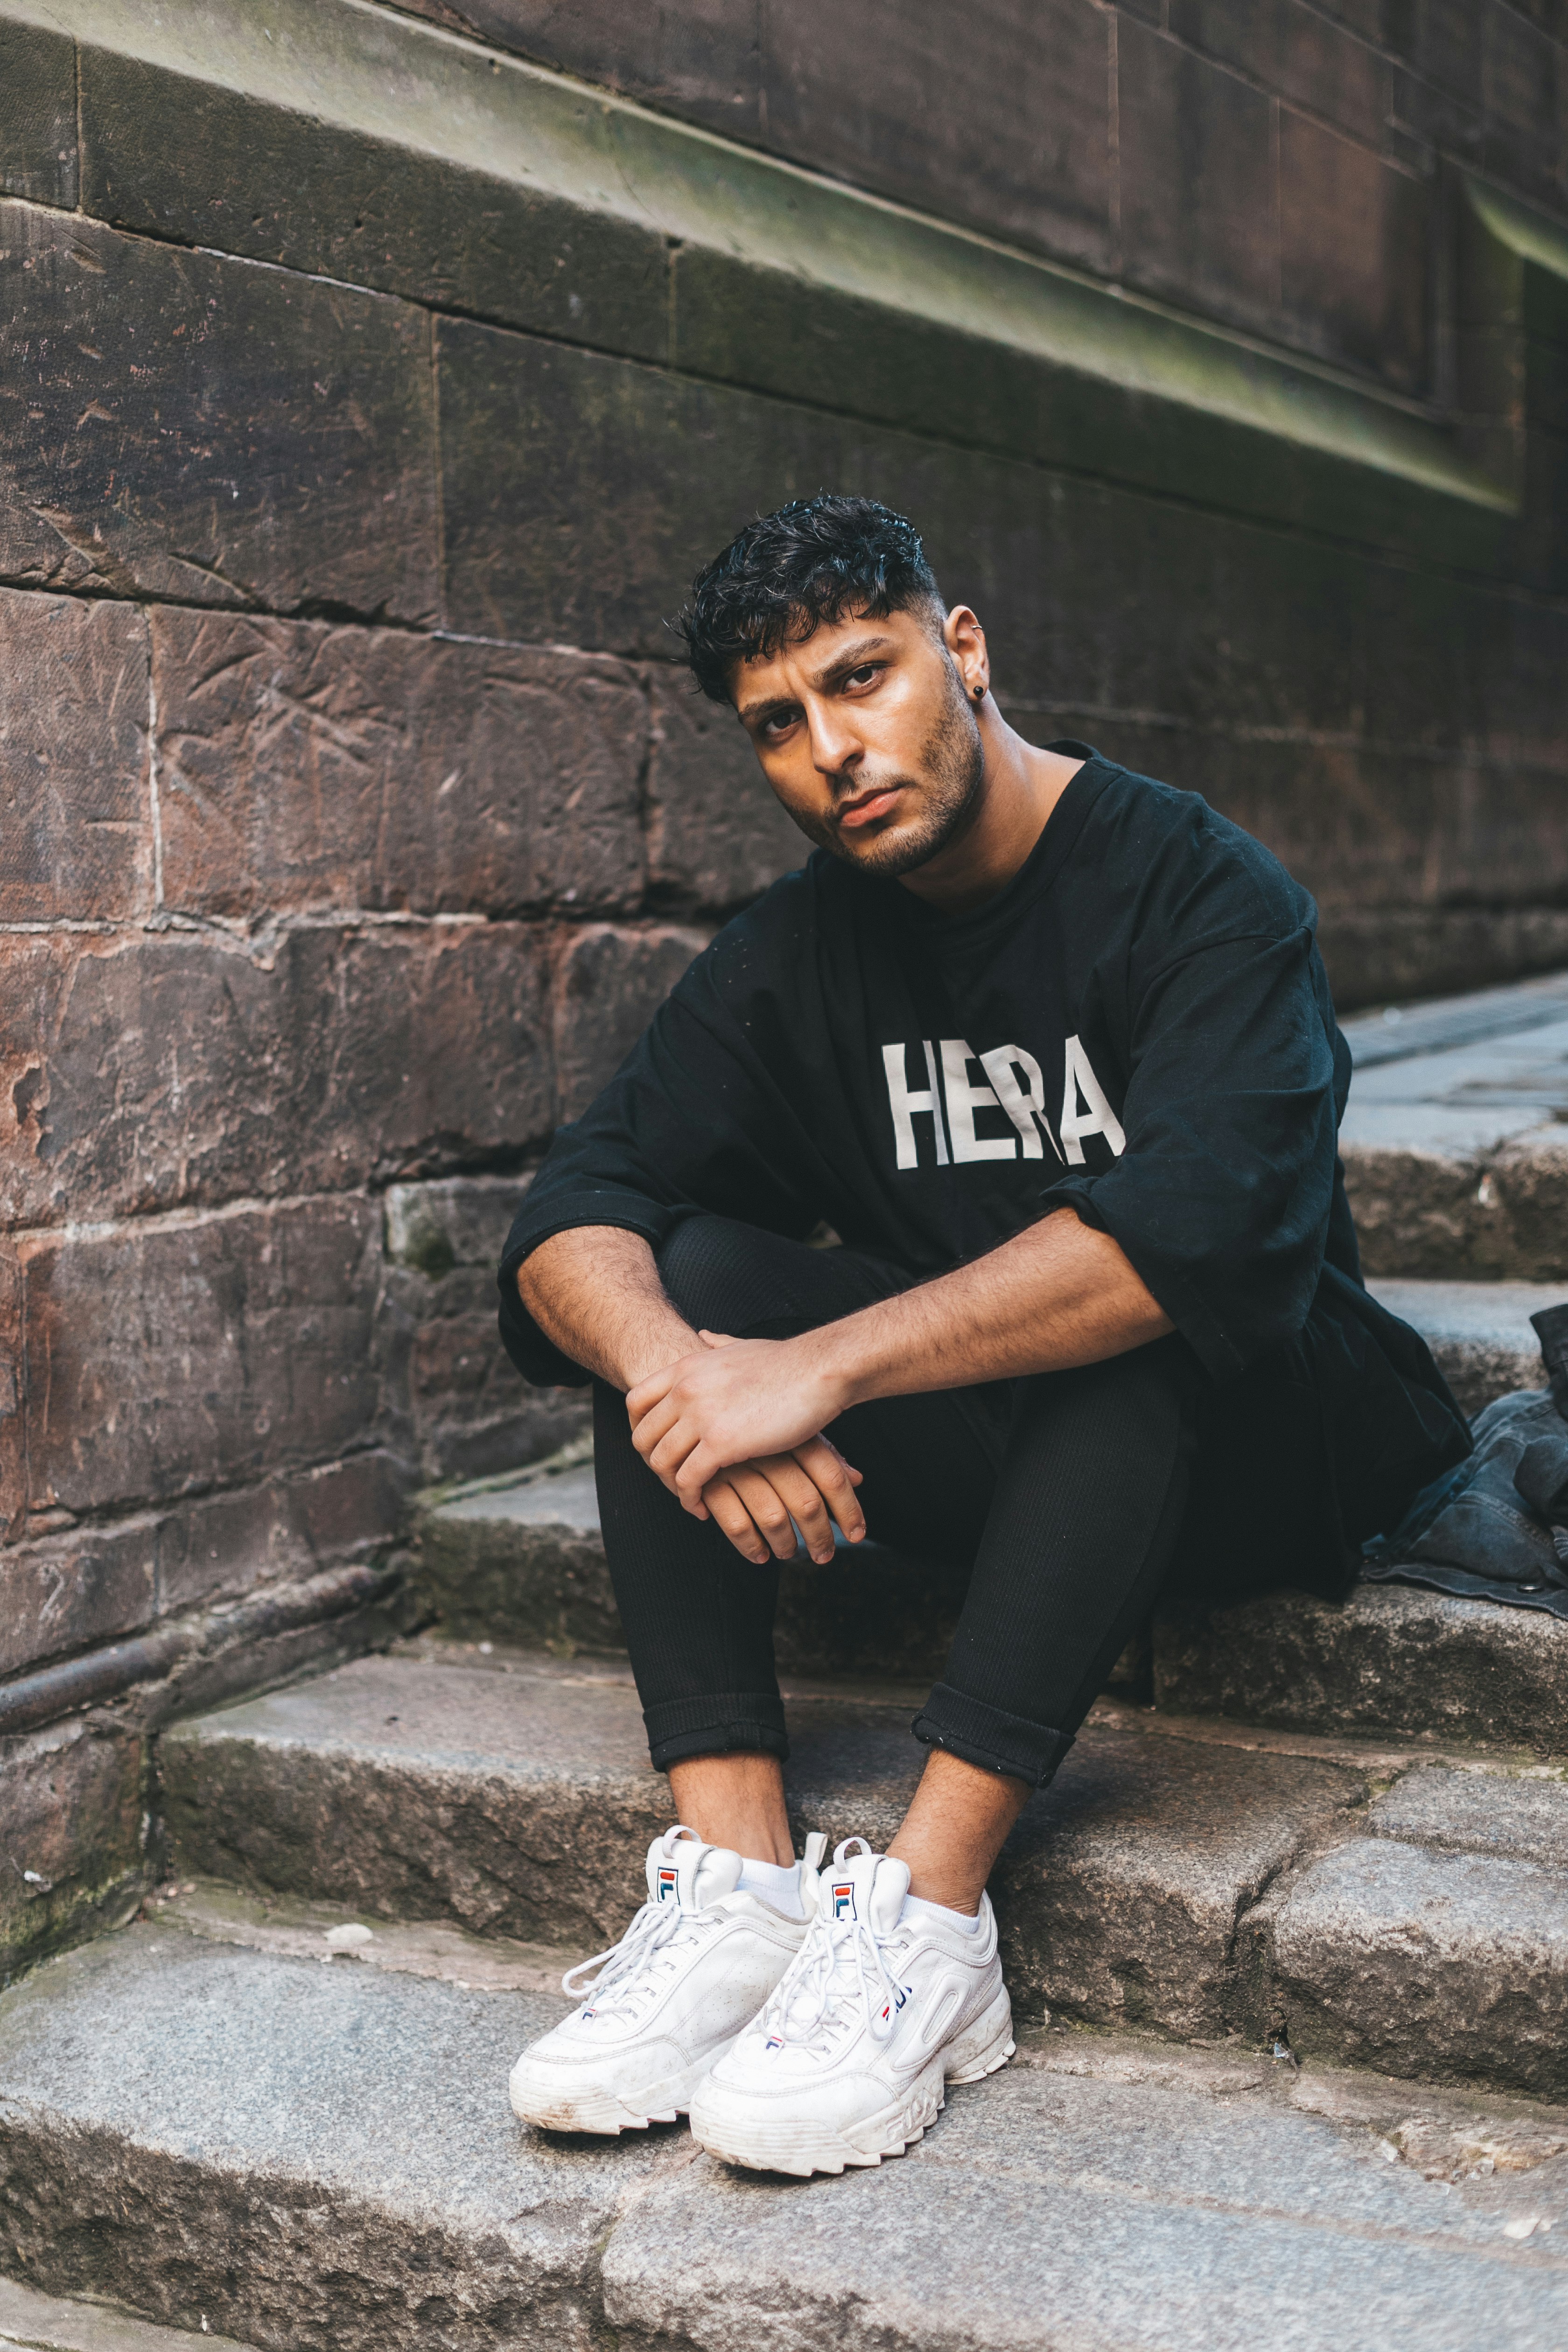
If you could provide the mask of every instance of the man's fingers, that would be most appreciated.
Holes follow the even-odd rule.
[[[755,1467],[763,1474],[796,1526],[813,1559],[823,1565],[832,1558],[834,1544],[833,1524],[827,1506],[820,1491],[792,1455],[765,1456]]]
[[[861,1479],[828,1441],[819,1436],[795,1449],[794,1459],[823,1498],[847,1541],[861,1541],[866,1532],[865,1518],[854,1490]]]
[[[646,1460],[650,1458],[655,1448],[679,1422],[681,1410],[673,1398],[667,1396],[651,1404],[640,1416],[633,1418],[632,1434],[634,1445]],[[628,1396],[628,1412],[631,1401]]]
[[[759,1532],[773,1556],[781,1559],[792,1559],[798,1546],[789,1502],[772,1475],[772,1465],[749,1464],[732,1468],[729,1474],[730,1482],[743,1502]]]
[[[765,1565],[770,1556],[769,1546],[759,1533],[732,1480],[715,1480],[705,1489],[701,1499],[711,1517],[737,1550],[753,1565]]]

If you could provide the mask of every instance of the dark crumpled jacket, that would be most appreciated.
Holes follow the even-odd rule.
[[[1568,1616],[1568,1306],[1532,1316],[1552,1380],[1551,1390],[1521,1391],[1494,1401],[1476,1420],[1471,1455],[1421,1490],[1394,1532],[1366,1546],[1362,1574],[1370,1581],[1406,1581],[1450,1593],[1492,1599]]]

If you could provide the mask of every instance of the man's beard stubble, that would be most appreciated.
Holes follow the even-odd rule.
[[[858,870],[893,879],[923,866],[961,835],[976,813],[984,771],[984,749],[976,719],[954,672],[949,672],[947,706],[922,748],[913,777],[895,776],[881,780],[860,772],[854,785],[858,798],[879,782],[919,784],[921,811],[915,826],[889,828],[889,836],[870,839],[863,848],[847,849],[837,826],[830,821],[813,832],[822,845]]]

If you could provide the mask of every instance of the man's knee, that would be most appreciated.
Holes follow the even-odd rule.
[[[693,1327],[739,1334],[759,1323],[792,1314],[790,1288],[782,1279],[777,1257],[794,1245],[740,1222],[711,1216],[683,1218],[658,1250],[656,1260],[662,1283],[673,1303]]]

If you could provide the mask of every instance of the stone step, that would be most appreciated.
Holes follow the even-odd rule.
[[[1157,1617],[1152,1631],[1153,1696],[1160,1709],[1181,1716],[1215,1716],[1295,1731],[1405,1737],[1524,1748],[1540,1758],[1568,1757],[1568,1622],[1547,1612],[1394,1584],[1359,1585],[1341,1606],[1286,1589],[1226,1610]]]
[[[518,1478],[488,1480],[426,1502],[416,1519],[416,1600],[455,1636],[542,1645],[560,1652],[622,1650],[625,1643],[604,1554],[591,1457],[537,1466]],[[848,1675],[935,1680],[963,1604],[964,1573],[944,1562],[912,1559],[869,1541],[858,1546],[839,1545],[831,1564],[819,1568],[803,1554],[785,1566],[774,1639],[781,1669],[797,1675]]]
[[[1568,973],[1555,975],[1456,998],[1355,1017],[1342,1024],[1356,1066],[1340,1144],[1366,1270],[1375,1276],[1563,1282],[1568,1274]]]
[[[516,2047],[560,2014],[564,2003],[255,1952],[140,1925],[71,1953],[0,1996],[0,2174],[7,2219],[2,2259],[42,2294],[126,2298],[154,2321],[295,2352],[584,2352],[609,2341],[668,2352],[861,2352],[918,2345],[921,2352],[1247,2352],[1260,2341],[1285,2352],[1468,2352],[1480,2341],[1548,2352],[1568,2330],[1568,2114],[1271,2061],[1233,2047],[1186,2050],[1131,2036],[1026,2030],[1014,2064],[984,2084],[951,2091],[944,2115],[902,2161],[806,2185],[733,2173],[696,2150],[683,2125],[606,2143],[572,2143],[517,2125],[504,2086]],[[164,2352],[132,2336],[122,2352]]]
[[[1568,2096],[1568,1767],[1536,1773],[1517,1755],[1468,1770],[1411,1748],[1291,1738],[1102,1705],[1052,1786],[1030,1801],[992,1881],[1017,2012],[1194,2037],[1285,2034],[1298,2051],[1368,2062],[1409,2077],[1457,2078]],[[624,1671],[573,1668],[539,1655],[453,1654],[429,1644],[372,1659],[181,1727],[163,1742],[164,1809],[182,1869],[294,1899],[313,1898],[374,1919],[419,1918],[531,1945],[608,1943],[639,1901],[645,1843],[671,1818],[667,1782],[648,1767],[635,1693]],[[786,1690],[795,1750],[785,1774],[795,1829],[889,1842],[924,1760],[907,1727],[914,1693]]]
[[[0,2352],[246,2352],[229,2337],[213,2335],[202,2313],[195,2331],[164,2327],[134,2316],[117,2305],[52,2296],[13,2279],[0,2276]]]
[[[649,1766],[636,1692],[624,1670],[577,1670],[527,1654],[447,1663],[433,1644],[424,1654],[384,1656],[182,1726],[163,1741],[163,1808],[183,1872],[362,1907],[369,1916],[447,1918],[476,1933],[596,1948],[616,1937],[640,1898],[647,1842],[672,1818],[668,1781]],[[1277,1874],[1366,1797],[1367,1775],[1352,1764],[1181,1742],[1144,1731],[1132,1716],[1087,1728],[1056,1784],[1030,1803],[994,1882],[1010,1981],[1022,2013],[1051,2008],[1100,2022],[1140,2021],[1182,2034],[1226,2032],[1248,1994],[1234,1966],[1237,1923]],[[811,1829],[886,1843],[896,1831],[925,1758],[908,1728],[921,1693],[886,1689],[857,1695],[786,1685],[793,1751],[785,1780],[798,1839]]]
[[[417,1587],[420,1602],[456,1635],[549,1646],[563,1652],[619,1650],[623,1639],[603,1552],[590,1448],[579,1445],[517,1476],[486,1480],[429,1496],[417,1515]],[[821,1569],[804,1557],[789,1564],[783,1578],[776,1638],[781,1667],[797,1675],[872,1675],[936,1679],[963,1598],[963,1574],[941,1561],[913,1560],[869,1541],[861,1547],[840,1546],[832,1563]],[[1372,1286],[1383,1303],[1423,1332],[1465,1411],[1472,1415],[1495,1396],[1545,1381],[1530,1314],[1562,1299],[1555,1286],[1392,1280]]]

